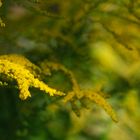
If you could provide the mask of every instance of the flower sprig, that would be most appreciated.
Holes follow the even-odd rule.
[[[35,78],[34,74],[30,71],[32,70],[28,70],[26,66],[25,68],[25,64],[27,65],[32,63],[30,62],[26,63],[25,59],[23,59],[23,57],[19,55],[20,56],[16,56],[17,59],[10,61],[12,57],[12,55],[10,55],[10,59],[8,55],[7,54],[7,58],[6,56],[1,56],[0,61],[0,74],[4,74],[9,78],[16,80],[18,86],[19,92],[20,90],[19,97],[23,100],[24,100],[31,96],[30,92],[29,91],[29,87],[33,87],[38,88],[43,91],[47,93],[49,93],[50,96],[58,95],[60,96],[64,95],[64,93],[55,89],[51,88],[46,84],[42,81],[41,81],[37,78]],[[17,63],[22,59],[23,61],[23,63],[19,64]],[[13,57],[14,58],[15,58],[14,54]],[[23,64],[23,66],[21,65]]]
[[[87,99],[94,102],[105,110],[112,119],[113,121],[117,122],[118,120],[117,116],[115,112],[111,106],[105,99],[102,95],[103,93],[100,92],[99,89],[91,90],[87,89],[82,91],[73,73],[62,65],[57,63],[45,61],[41,63],[41,67],[44,71],[44,73],[51,75],[51,70],[55,70],[56,71],[60,70],[64,72],[69,78],[72,84],[72,90],[68,92],[64,98],[63,99],[63,103],[65,103],[70,102],[72,106],[73,111],[79,116],[80,115],[80,111],[78,105],[77,107],[76,101],[79,101],[81,103],[82,107],[86,107],[87,109],[87,105],[82,102],[86,99]]]
[[[1,55],[0,58],[0,74],[4,74],[5,76],[11,80],[15,80],[17,82],[17,86],[14,86],[19,89],[19,95],[20,99],[24,100],[31,96],[31,94],[29,90],[30,87],[34,87],[39,89],[44,92],[49,94],[51,96],[59,95],[60,96],[64,96],[62,100],[62,104],[69,102],[70,102],[73,110],[77,115],[80,115],[80,110],[76,102],[79,101],[82,107],[86,107],[86,105],[83,101],[86,99],[93,101],[104,109],[116,123],[118,119],[114,111],[111,106],[100,93],[100,90],[97,90],[81,89],[73,73],[62,65],[58,63],[51,62],[45,61],[41,63],[39,67],[35,65],[26,58],[23,56],[15,54],[11,54],[9,55]],[[48,86],[47,84],[40,80],[42,78],[38,75],[44,74],[48,76],[49,75],[50,75],[53,70],[57,71],[61,71],[66,75],[68,76],[72,84],[72,89],[66,95],[62,92]],[[3,81],[5,82],[0,81],[0,86],[9,86],[8,81]]]

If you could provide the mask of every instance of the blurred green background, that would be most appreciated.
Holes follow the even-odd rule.
[[[37,65],[45,59],[63,64],[74,73],[80,86],[84,88],[96,88],[100,86],[102,91],[109,97],[107,100],[111,104],[118,115],[119,123],[114,123],[104,111],[104,110],[93,103],[89,103],[90,110],[81,109],[83,114],[78,118],[72,111],[69,104],[63,106],[57,105],[58,98],[52,98],[44,94],[37,90],[31,88],[32,97],[26,101],[21,101],[18,97],[18,90],[11,87],[10,88],[0,87],[0,140],[119,140],[140,140],[140,85],[140,11],[140,0],[52,0],[2,0],[3,4],[0,8],[0,16],[6,27],[0,27],[0,54],[21,54],[25,56],[30,60]],[[61,90],[66,91],[69,89],[70,85],[69,79],[60,72],[53,72],[53,75],[46,80],[50,86],[56,87]]]

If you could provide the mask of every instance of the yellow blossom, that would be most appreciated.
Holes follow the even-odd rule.
[[[0,58],[2,60],[8,60],[9,61],[20,65],[26,69],[27,69],[37,77],[39,76],[38,73],[41,73],[41,69],[37,66],[30,62],[28,59],[21,55],[15,54],[9,54],[7,55],[1,55]]]
[[[100,106],[109,114],[113,121],[117,122],[118,120],[118,119],[115,112],[114,111],[109,103],[99,94],[91,90],[87,90],[87,92],[86,90],[84,94],[85,96],[85,97],[92,101],[93,101]]]
[[[46,71],[44,70],[46,70],[50,72],[52,70],[58,71],[59,70],[63,71],[69,78],[72,84],[72,91],[69,91],[65,97],[63,99],[63,103],[70,102],[71,102],[72,107],[74,112],[79,116],[80,114],[78,107],[76,105],[76,100],[77,100],[81,101],[83,98],[86,99],[93,101],[104,109],[112,119],[113,121],[117,122],[118,120],[116,115],[114,111],[111,106],[104,98],[103,96],[102,98],[101,94],[98,94],[98,93],[100,88],[95,89],[95,91],[91,90],[81,90],[73,73],[62,65],[57,63],[45,61],[41,63],[41,66],[44,71],[45,73]],[[96,91],[97,89],[97,93]]]
[[[70,102],[72,106],[73,111],[79,116],[80,115],[79,108],[77,105],[77,101],[80,103],[83,99],[87,99],[93,101],[104,109],[110,116],[115,122],[117,122],[117,118],[115,113],[112,108],[104,98],[104,97],[97,93],[101,91],[85,90],[81,90],[81,89],[73,73],[62,65],[57,63],[43,61],[45,62],[41,63],[41,68],[40,68],[32,63],[27,59],[20,55],[12,54],[10,55],[4,55],[0,56],[0,74],[3,74],[7,76],[7,78],[13,79],[16,80],[17,84],[17,88],[19,89],[19,97],[23,100],[28,99],[26,98],[31,97],[31,94],[29,90],[30,87],[34,87],[37,88],[46,93],[49,93],[50,96],[59,95],[61,96],[65,94],[64,93],[50,87],[45,83],[43,81],[39,80],[37,75],[43,73],[47,72],[47,74],[45,75],[51,74],[52,69],[57,71],[60,70],[64,72],[64,74],[68,76],[72,84],[72,88],[63,99],[63,103]],[[0,81],[0,86],[6,86],[9,84],[8,83]]]
[[[31,95],[29,91],[29,87],[33,87],[38,88],[43,91],[45,91],[45,92],[50,94],[50,96],[59,95],[63,95],[65,94],[61,92],[49,87],[48,85],[36,78],[35,77],[28,69],[25,69],[25,67],[19,64],[16,64],[16,59],[15,62],[12,62],[8,60],[4,59],[0,59],[0,73],[4,74],[8,77],[12,79],[15,79],[17,82],[18,87],[20,92],[19,97],[23,100],[28,99],[26,98],[31,97]]]

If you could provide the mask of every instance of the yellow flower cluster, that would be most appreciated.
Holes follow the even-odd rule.
[[[97,93],[92,90],[86,90],[88,91],[84,91],[84,95],[86,99],[87,98],[92,101],[93,101],[100,106],[109,114],[113,121],[117,122],[118,120],[118,119],[115,113],[110,104],[108,104],[108,103],[101,95]]]
[[[0,73],[4,74],[9,78],[16,80],[20,93],[19,96],[22,100],[28,99],[26,98],[31,97],[31,95],[29,91],[29,87],[33,87],[38,88],[41,90],[47,92],[45,93],[49,93],[50,96],[59,95],[61,96],[65,94],[61,92],[56,90],[56,89],[51,88],[46,84],[42,81],[41,81],[37,78],[35,78],[34,74],[33,74],[30,69],[30,72],[27,68],[27,66],[31,65],[31,62],[26,59],[23,59],[25,58],[19,55],[15,56],[14,54],[12,59],[12,55],[5,55],[0,57]],[[33,63],[32,66],[34,66]],[[22,63],[19,63],[20,62]]]
[[[33,72],[33,74],[35,77],[39,77],[40,72],[41,74],[41,69],[37,66],[29,61],[28,59],[21,55],[15,54],[11,54],[7,55],[2,55],[0,56],[0,60],[7,60],[13,63],[17,62],[15,63],[20,65],[26,69],[28,69],[32,74]]]
[[[104,109],[111,117],[115,122],[117,122],[117,118],[115,113],[112,108],[104,98],[97,90],[93,91],[94,90],[81,90],[80,86],[79,86],[75,77],[73,73],[62,65],[57,63],[45,61],[40,64],[41,68],[37,66],[32,63],[27,59],[24,57],[20,55],[15,54],[11,54],[9,55],[1,55],[0,58],[0,74],[3,74],[7,76],[7,78],[13,79],[16,80],[17,84],[17,88],[19,89],[20,93],[19,92],[19,97],[23,100],[28,99],[26,98],[31,97],[31,93],[29,91],[29,87],[33,87],[38,88],[42,91],[49,93],[50,96],[59,95],[59,96],[66,95],[62,92],[58,91],[55,89],[51,88],[46,84],[42,81],[38,79],[38,75],[44,73],[42,74],[51,75],[52,70],[58,71],[59,70],[63,72],[64,74],[68,76],[72,84],[72,90],[68,92],[66,96],[63,99],[63,103],[65,103],[70,102],[72,106],[73,111],[78,115],[81,114],[78,112],[80,112],[79,108],[77,106],[76,101],[77,101],[81,102],[81,106],[83,104],[83,99],[87,99],[91,101],[93,101]],[[0,86],[8,86],[8,82],[1,82],[0,80]]]
[[[73,73],[62,65],[57,63],[45,61],[41,63],[41,66],[44,71],[44,73],[48,73],[48,71],[50,75],[51,70],[55,70],[56,71],[60,70],[64,72],[70,79],[73,86],[72,87],[72,91],[68,92],[66,96],[63,99],[63,103],[71,102],[72,107],[74,111],[79,117],[80,114],[79,109],[80,108],[76,107],[76,102],[77,100],[81,102],[84,100],[82,99],[87,99],[91,101],[93,101],[100,106],[109,114],[113,121],[117,122],[118,120],[116,115],[114,111],[111,106],[111,105],[108,104],[108,103],[101,94],[97,93],[100,91],[86,90],[81,90]]]
[[[83,90],[79,89],[78,91],[74,91],[76,90],[69,92],[68,93],[64,98],[63,101],[65,103],[69,101],[73,103],[71,104],[75,106],[75,102],[74,104],[76,98],[77,99],[83,104],[83,102],[86,98],[87,99],[91,101],[95,101],[94,102],[105,110],[112,119],[113,121],[117,122],[118,120],[118,119],[115,112],[114,111],[110,104],[106,101],[104,97],[100,96],[102,95],[97,92],[98,91],[91,90],[87,89],[89,90]],[[77,110],[78,108],[76,109],[76,107],[74,107],[76,110],[76,114],[77,112],[79,115],[79,111]],[[84,105],[83,108],[85,105],[84,103]]]

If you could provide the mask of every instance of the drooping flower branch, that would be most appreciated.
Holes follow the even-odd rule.
[[[82,90],[78,84],[76,79],[73,73],[62,65],[57,63],[45,61],[41,63],[41,67],[44,73],[48,74],[48,72],[51,76],[51,71],[53,70],[57,71],[59,70],[63,72],[68,76],[72,84],[72,90],[68,92],[64,98],[63,99],[63,103],[65,103],[70,102],[72,106],[74,112],[78,115],[80,115],[80,111],[76,105],[75,101],[77,100],[81,102],[81,106],[83,104],[83,99],[87,99],[91,101],[93,101],[100,106],[109,114],[113,121],[117,122],[118,120],[118,119],[115,112],[114,111],[111,106],[105,99],[102,95],[98,93],[99,91],[86,89]],[[82,106],[83,108],[84,106],[84,105]]]
[[[65,94],[61,92],[56,90],[56,89],[51,88],[46,84],[42,81],[41,81],[37,78],[35,78],[34,71],[30,71],[32,70],[30,68],[32,67],[33,68],[36,66],[32,64],[32,63],[22,56],[14,55],[5,55],[0,57],[0,74],[3,74],[7,76],[8,78],[16,80],[19,91],[20,91],[19,96],[22,100],[24,100],[31,96],[30,92],[29,91],[29,87],[33,87],[38,88],[41,90],[47,92],[45,93],[49,93],[50,96],[59,95],[61,96]],[[27,66],[32,66],[30,67]]]

